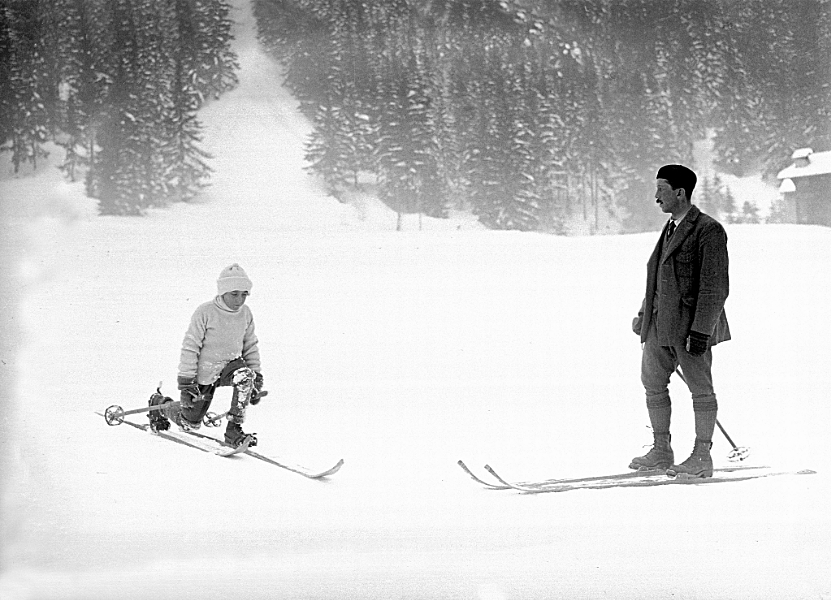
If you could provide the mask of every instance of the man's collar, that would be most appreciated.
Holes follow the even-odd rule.
[[[676,219],[671,217],[671,220],[675,221],[676,227],[684,219],[689,212],[692,207],[691,205],[681,216]]]

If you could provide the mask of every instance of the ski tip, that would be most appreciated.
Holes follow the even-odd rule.
[[[344,461],[343,459],[339,459],[335,466],[333,467],[325,473],[325,476],[331,475],[339,471],[342,466],[344,465]]]
[[[224,447],[217,450],[216,454],[220,456],[227,457],[244,452],[248,449],[255,437],[251,435],[247,435],[241,444],[235,447]]]
[[[486,464],[483,468],[496,478],[499,482],[504,484],[507,485],[511,485],[506,481],[501,477],[501,476],[497,474],[493,468],[490,465]]]
[[[337,463],[332,467],[325,471],[317,473],[308,473],[300,471],[295,471],[311,479],[320,480],[325,478],[338,472],[344,463],[344,459],[339,459]]]

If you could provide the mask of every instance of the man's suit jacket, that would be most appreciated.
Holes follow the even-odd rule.
[[[710,346],[731,339],[724,306],[729,290],[727,234],[719,222],[692,206],[671,237],[666,240],[666,225],[647,264],[646,294],[633,328],[645,343],[650,322],[655,319],[659,345],[667,346],[684,346],[691,330],[710,335]],[[658,278],[662,279],[659,294],[658,289]]]

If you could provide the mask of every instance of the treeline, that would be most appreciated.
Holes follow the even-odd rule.
[[[71,179],[84,175],[88,195],[98,199],[101,214],[139,215],[146,208],[193,197],[205,185],[210,172],[207,154],[199,147],[201,127],[195,113],[207,98],[218,95],[236,85],[237,58],[230,48],[229,6],[219,0],[3,0],[0,22],[0,150],[9,152],[16,172],[26,162],[36,166],[46,141],[54,141],[66,150],[62,168]]]
[[[739,207],[731,188],[725,185],[718,175],[711,176],[705,176],[699,180],[693,195],[693,201],[705,213],[727,223],[737,223],[756,224],[761,222],[758,205],[746,200]]]
[[[443,216],[451,207],[467,207],[492,228],[558,231],[575,213],[600,224],[604,210],[616,214],[627,230],[647,229],[660,219],[651,203],[656,167],[668,162],[693,164],[692,143],[712,131],[718,165],[735,175],[761,167],[770,171],[782,166],[794,147],[831,148],[831,18],[827,0],[303,0],[254,0],[261,42],[285,65],[286,81],[315,127],[308,145],[308,159],[335,194],[354,186],[368,175],[384,200],[401,211]]]

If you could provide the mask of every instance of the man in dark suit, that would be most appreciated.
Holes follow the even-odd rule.
[[[667,469],[697,477],[712,477],[713,465],[710,453],[717,412],[717,402],[711,374],[712,345],[731,339],[724,306],[729,290],[727,236],[722,225],[690,203],[697,176],[683,165],[665,165],[656,175],[656,201],[662,211],[671,215],[647,264],[646,293],[640,310],[633,323],[633,329],[643,343],[641,377],[646,393],[646,403],[654,437],[654,445],[646,455],[634,458],[629,466],[634,469]],[[682,463],[676,465],[670,442],[671,403],[668,388],[670,377],[679,366],[692,395],[696,438],[692,455]]]

